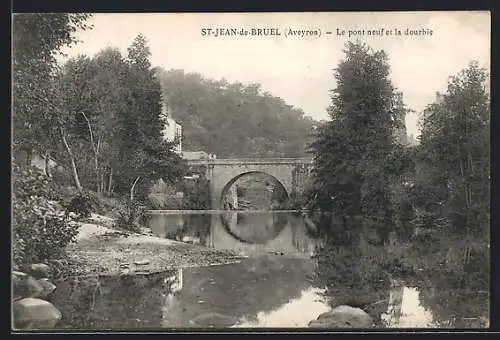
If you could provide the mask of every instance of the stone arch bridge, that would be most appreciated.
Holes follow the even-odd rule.
[[[191,160],[187,162],[189,167],[204,167],[206,172],[206,176],[210,183],[211,204],[213,210],[220,210],[222,207],[222,199],[227,191],[235,181],[244,175],[254,173],[264,173],[271,176],[278,181],[289,195],[293,192],[301,194],[304,189],[304,185],[309,175],[312,168],[312,159],[308,158],[266,158],[262,159],[213,159]]]

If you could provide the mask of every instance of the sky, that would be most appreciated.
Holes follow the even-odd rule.
[[[445,92],[448,77],[457,73],[468,65],[470,61],[476,60],[490,71],[490,13],[485,11],[465,12],[352,12],[266,13],[109,13],[95,14],[89,23],[93,25],[93,30],[77,32],[77,38],[82,41],[74,47],[63,50],[70,58],[80,54],[93,55],[106,47],[117,47],[126,55],[127,48],[140,32],[146,37],[151,51],[151,64],[166,69],[184,69],[186,73],[195,71],[210,79],[225,79],[231,82],[260,83],[263,89],[283,99],[289,104],[301,109],[316,120],[329,119],[326,110],[330,102],[329,90],[336,86],[333,71],[343,57],[343,50],[347,41],[361,40],[376,50],[384,49],[389,57],[392,83],[403,93],[405,103],[415,112],[406,117],[407,132],[415,136],[419,134],[417,121],[420,112],[434,100],[437,91]],[[249,30],[263,28],[275,28],[281,36],[210,36],[202,34],[202,29],[232,28]],[[316,31],[318,36],[306,36],[289,35],[290,30],[297,31],[303,30]],[[407,29],[414,31],[426,31],[425,35],[404,35]],[[368,30],[382,30],[384,35],[368,35]],[[361,34],[349,37],[349,31],[361,30]],[[346,35],[338,35],[343,29]],[[397,29],[402,35],[395,35]]]

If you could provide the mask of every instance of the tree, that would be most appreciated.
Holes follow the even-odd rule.
[[[161,178],[171,182],[179,178],[184,171],[183,163],[178,155],[173,152],[174,143],[165,142],[162,136],[163,122],[161,117],[162,99],[161,88],[149,61],[150,52],[145,39],[142,35],[138,35],[128,50],[127,60],[129,69],[125,85],[127,89],[126,109],[117,118],[118,161],[119,165],[116,178],[117,184],[117,190],[128,190],[132,201],[137,183],[142,183],[141,197],[145,198],[147,194],[147,185],[153,181]]]
[[[391,195],[388,186],[392,179],[385,162],[391,157],[395,145],[394,128],[401,117],[400,102],[388,77],[389,67],[386,54],[382,51],[373,51],[365,44],[348,42],[346,46],[345,58],[336,69],[335,76],[338,85],[331,95],[332,103],[328,110],[331,120],[325,124],[317,128],[316,139],[310,146],[314,157],[313,182],[312,191],[309,195],[310,209],[318,209],[330,215],[329,221],[323,227],[327,236],[339,242],[352,242],[363,232],[375,230],[383,240],[393,225]],[[339,239],[343,235],[348,239]]]
[[[458,74],[450,78],[446,93],[439,95],[439,100],[427,107],[423,114],[421,122],[422,126],[421,140],[418,155],[419,168],[422,170],[417,182],[418,193],[422,196],[418,201],[420,210],[435,217],[435,227],[440,226],[446,230],[461,235],[473,235],[480,236],[486,241],[489,235],[489,209],[490,153],[489,119],[490,111],[489,96],[485,90],[486,70],[480,68],[476,61],[472,63]]]
[[[91,28],[85,22],[92,16],[88,14],[38,13],[40,14],[14,14],[13,19],[13,145],[15,155],[25,151],[27,157],[27,162],[31,162],[31,153],[35,150],[46,155],[47,161],[51,150],[52,141],[51,130],[53,107],[49,104],[53,99],[52,82],[56,66],[55,55],[61,47],[71,45],[77,42],[74,36],[75,30]]]

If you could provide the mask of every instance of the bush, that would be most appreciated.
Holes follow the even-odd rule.
[[[185,181],[181,184],[181,188],[184,194],[182,209],[189,210],[205,210],[210,209],[211,204],[210,199],[210,195],[209,182],[204,178],[200,178],[193,181]]]
[[[72,212],[76,214],[82,218],[86,218],[90,217],[92,212],[99,212],[101,204],[97,198],[93,195],[89,193],[79,193],[74,197],[73,197],[66,207],[67,213]]]
[[[139,231],[141,223],[145,217],[145,210],[143,206],[137,201],[127,201],[121,205],[118,211],[118,215],[115,222],[115,227],[122,229],[131,231],[135,232]]]
[[[22,268],[31,263],[40,262],[53,258],[60,258],[64,253],[64,249],[70,242],[74,241],[78,231],[78,227],[66,213],[60,204],[58,194],[49,178],[36,168],[24,171],[17,167],[13,169],[14,175],[13,201],[12,250],[14,268]]]

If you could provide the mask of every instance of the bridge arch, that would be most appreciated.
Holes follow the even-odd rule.
[[[242,172],[231,179],[223,186],[221,191],[220,196],[219,206],[222,207],[226,196],[228,192],[232,185],[233,185],[241,178],[248,175],[255,174],[263,174],[270,177],[271,178],[279,185],[285,194],[287,199],[289,198],[289,194],[288,190],[282,182],[277,178],[271,174],[265,171],[259,170],[252,170],[250,171]]]
[[[220,210],[223,196],[223,191],[227,192],[227,189],[239,178],[249,173],[256,172],[261,172],[271,176],[279,182],[288,196],[295,191],[301,193],[307,173],[302,170],[310,168],[312,164],[312,160],[307,158],[264,158],[260,159],[222,159],[192,160],[188,161],[188,166],[203,166],[206,170],[206,177],[210,183],[211,206],[213,210]]]

